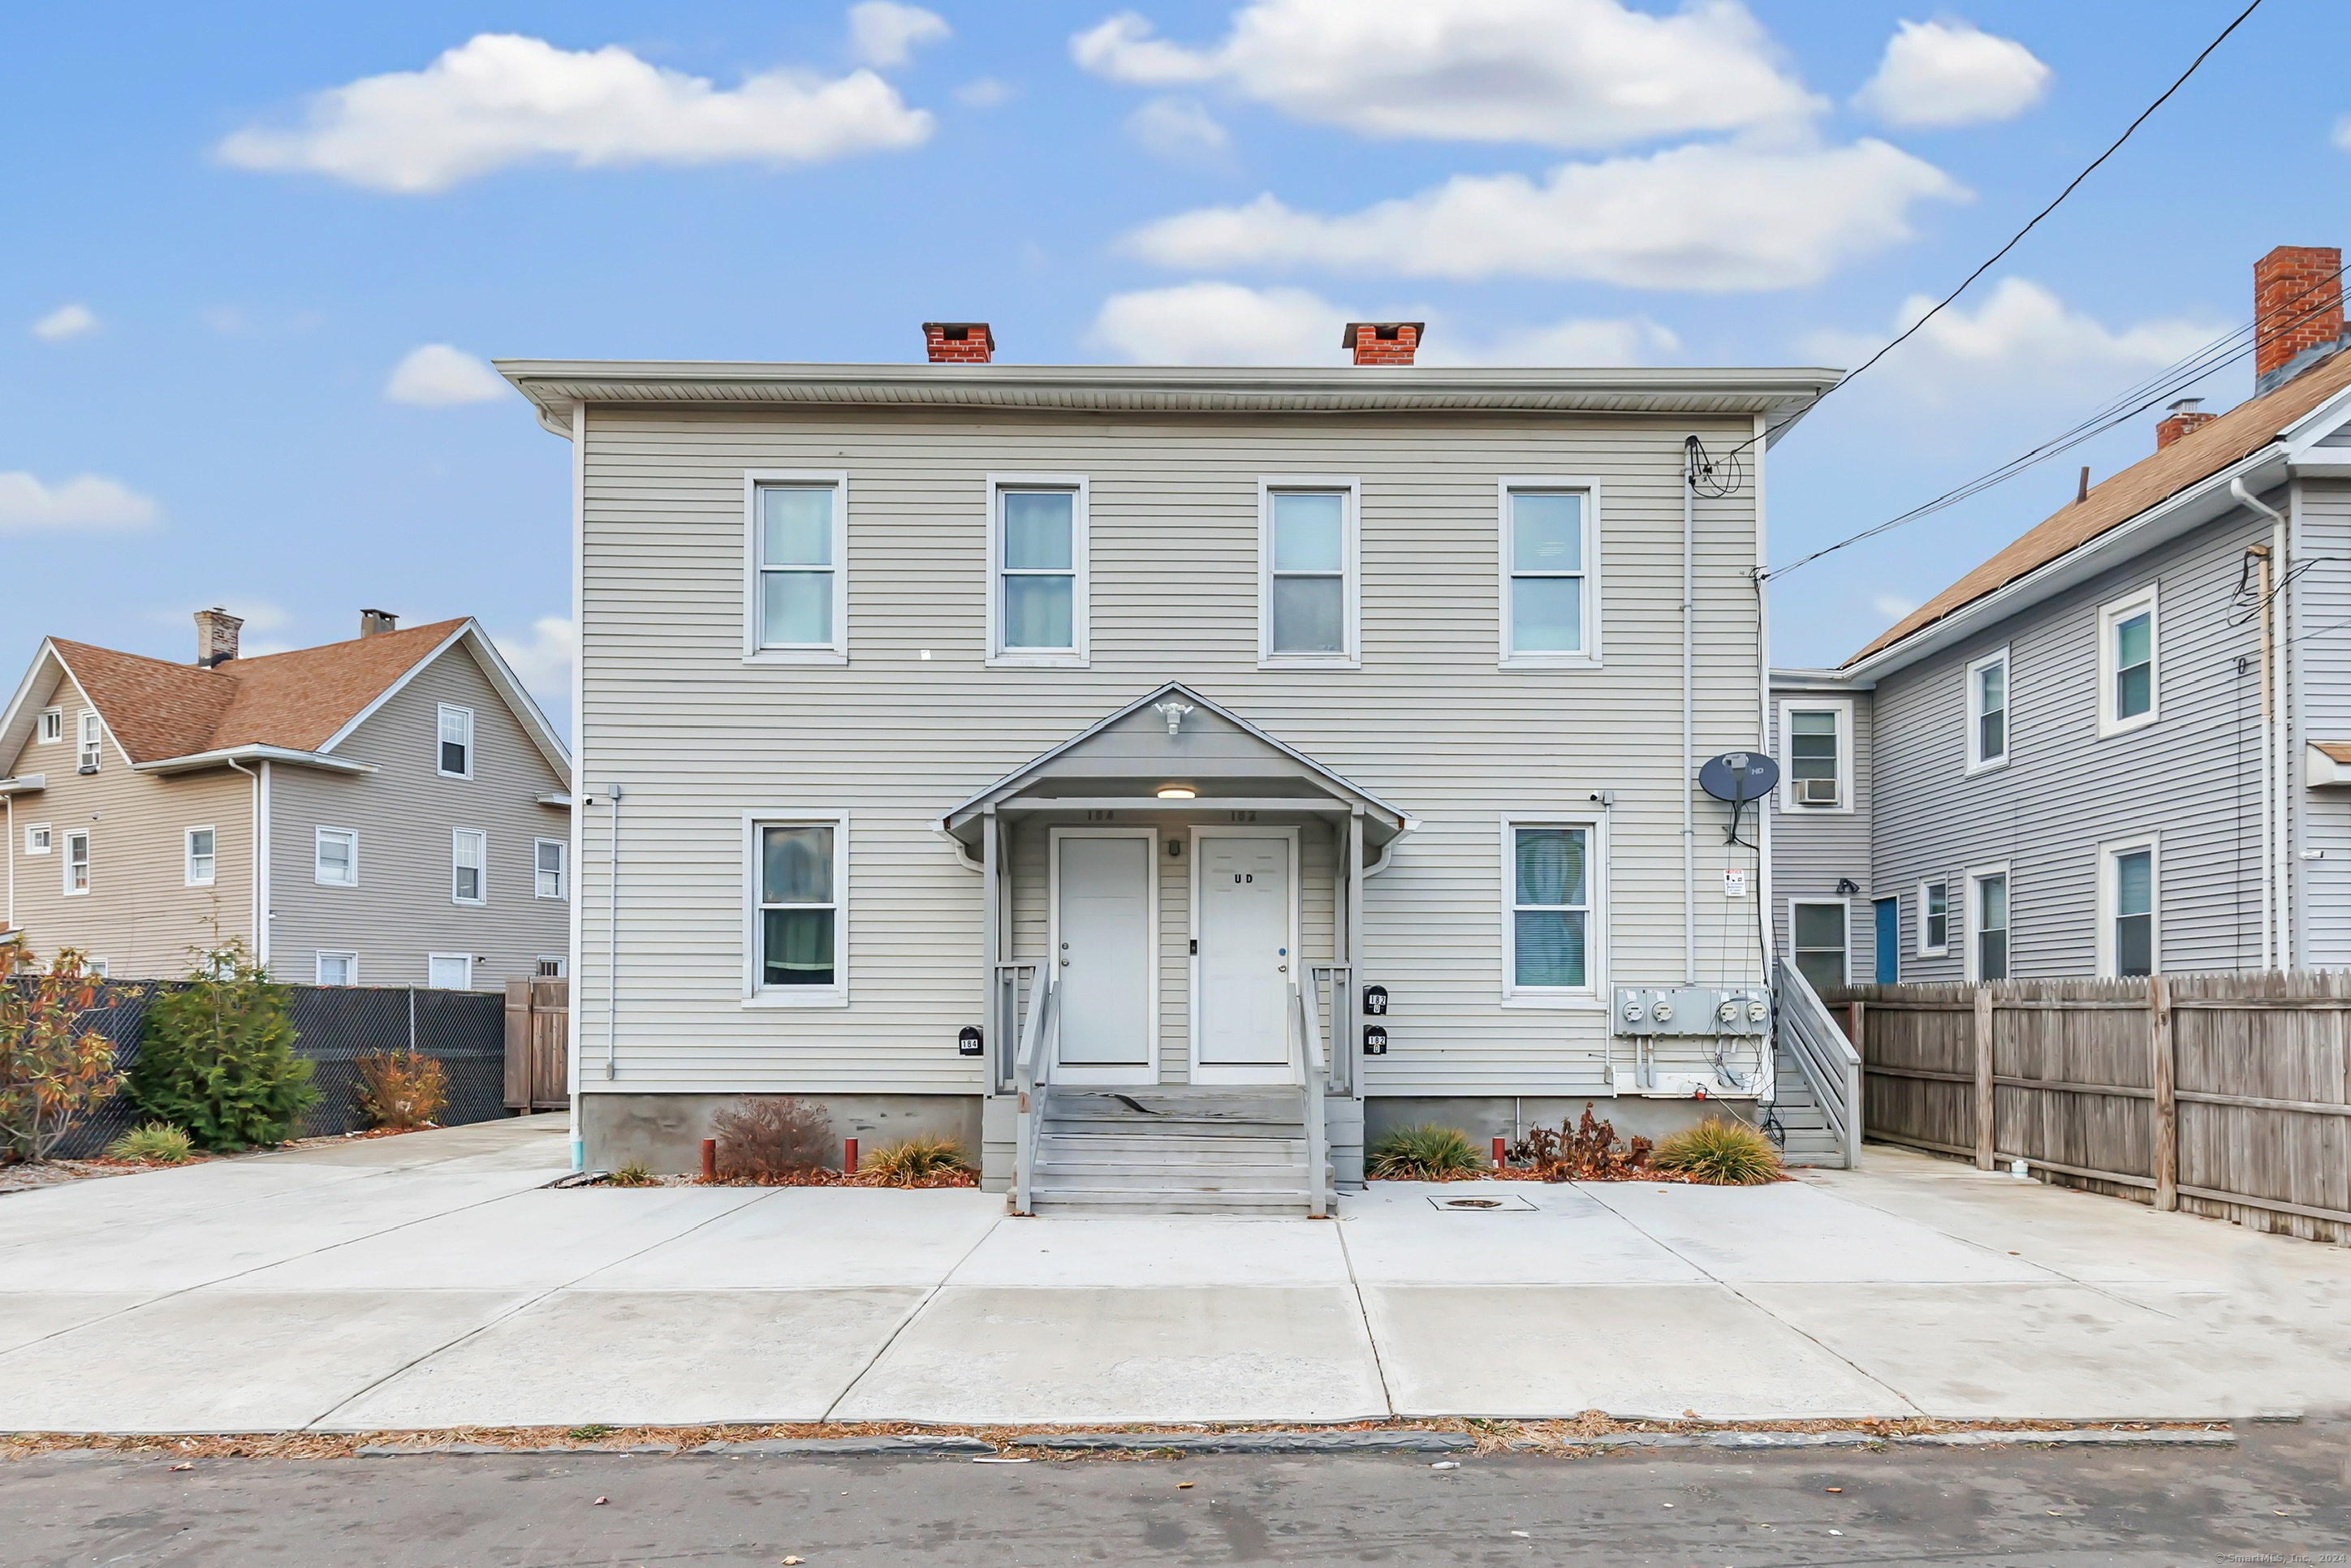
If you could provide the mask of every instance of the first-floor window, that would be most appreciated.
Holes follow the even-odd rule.
[[[66,836],[64,875],[64,892],[68,895],[86,895],[90,889],[90,835],[87,832],[68,832]]]
[[[209,886],[214,882],[216,864],[214,829],[211,827],[194,827],[187,830],[185,836],[185,881],[187,886]]]
[[[452,896],[455,904],[486,904],[486,835],[483,830],[453,829],[453,866]]]
[[[568,846],[564,840],[541,838],[534,842],[534,889],[536,897],[542,898],[561,899],[567,897],[567,866]]]
[[[340,887],[354,887],[358,885],[356,831],[328,827],[318,827],[314,836],[314,881],[319,885]]]
[[[2155,972],[2155,854],[2151,846],[2116,851],[2110,855],[2110,901],[2112,926],[2110,939],[2114,974],[2120,977],[2147,976]]]
[[[542,955],[536,958],[535,977],[542,979],[566,979],[568,969],[568,960],[560,956]]]
[[[316,983],[324,986],[350,986],[357,983],[357,954],[350,952],[334,952],[319,951],[316,959]]]
[[[1510,973],[1513,991],[1584,991],[1592,988],[1590,956],[1592,899],[1591,827],[1581,826],[1515,826],[1510,831],[1512,902]]]
[[[2009,978],[2009,886],[2006,873],[1991,873],[1974,877],[1974,922],[1972,934],[1975,978],[1980,981],[2000,981]]]
[[[833,823],[768,822],[756,825],[758,969],[758,989],[838,988],[841,904],[840,826]]]
[[[1922,883],[1920,889],[1920,918],[1919,944],[1922,957],[1940,955],[1948,950],[1949,929],[1949,883],[1938,880]]]
[[[428,954],[428,986],[433,989],[454,990],[471,990],[473,983],[474,954]]]
[[[1843,902],[1796,902],[1792,905],[1792,949],[1797,968],[1817,992],[1842,987],[1849,983],[1848,909]]]

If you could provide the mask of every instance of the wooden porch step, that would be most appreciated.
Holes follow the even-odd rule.
[[[1110,1188],[1039,1188],[1032,1194],[1032,1205],[1037,1213],[1153,1214],[1240,1214],[1253,1216],[1306,1217],[1310,1209],[1309,1197],[1302,1188],[1288,1189],[1239,1189],[1152,1190]]]

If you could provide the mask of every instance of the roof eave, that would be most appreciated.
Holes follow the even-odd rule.
[[[251,742],[180,756],[131,763],[133,772],[156,774],[172,774],[247,762],[281,763],[346,774],[371,774],[378,771],[374,764],[291,748]]]

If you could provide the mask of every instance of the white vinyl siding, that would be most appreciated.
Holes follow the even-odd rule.
[[[427,985],[429,989],[461,991],[472,989],[475,956],[469,953],[447,953],[436,952],[427,955]]]
[[[1606,946],[1597,901],[1607,875],[1599,854],[1599,824],[1589,819],[1551,822],[1512,821],[1504,824],[1501,846],[1504,864],[1503,997],[1518,1004],[1598,1002],[1601,993],[1601,961]]]
[[[2155,722],[2158,715],[2158,686],[2157,591],[2152,585],[2100,607],[2098,618],[2099,654],[2099,733],[2104,736],[2124,733]]]
[[[755,471],[746,475],[746,659],[767,663],[842,663],[848,659],[848,477],[841,472]]]
[[[358,954],[350,951],[337,952],[320,951],[316,956],[314,970],[315,983],[324,986],[350,986],[358,984]]]
[[[1353,668],[1359,664],[1360,631],[1358,486],[1353,478],[1278,477],[1260,480],[1260,665],[1266,667],[1295,666]]]
[[[1850,983],[1850,903],[1844,899],[1824,900],[1791,900],[1792,949],[1795,965],[1817,992]]]
[[[1501,665],[1506,666],[1585,666],[1597,659],[1599,630],[1596,621],[1599,531],[1595,524],[1597,484],[1589,479],[1517,477],[1499,482]]]
[[[534,841],[533,869],[534,895],[539,898],[562,899],[569,897],[568,842],[559,839],[539,838]]]
[[[68,831],[65,836],[66,846],[63,871],[63,890],[68,896],[86,896],[91,889],[91,835],[86,831]]]
[[[472,779],[474,773],[474,750],[475,713],[471,708],[444,704],[438,707],[436,768],[442,776]]]
[[[1091,597],[1089,483],[1083,475],[1000,473],[987,476],[988,656],[990,663],[1011,667],[1081,668],[1089,663]]]
[[[752,1002],[776,1006],[841,1007],[848,1003],[848,823],[844,815],[755,816],[747,819],[747,967],[745,995]]]
[[[359,857],[356,830],[321,826],[314,831],[314,883],[327,887],[353,888],[359,886]]]
[[[451,902],[460,905],[477,906],[488,903],[487,873],[487,836],[483,830],[460,828],[452,829]]]
[[[216,874],[216,833],[211,826],[187,828],[184,835],[184,885],[191,887],[207,887],[214,884]]]
[[[101,751],[102,726],[100,717],[95,711],[85,711],[78,715],[78,737],[77,752],[77,767],[80,774],[97,773],[101,765]]]
[[[1968,664],[1965,676],[1968,726],[1968,771],[1972,773],[2006,764],[2010,755],[2010,650],[2005,648]]]

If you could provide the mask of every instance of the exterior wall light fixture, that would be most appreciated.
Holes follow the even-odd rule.
[[[1157,798],[1170,800],[1188,800],[1196,798],[1196,791],[1191,786],[1170,784],[1159,788],[1155,793]]]

